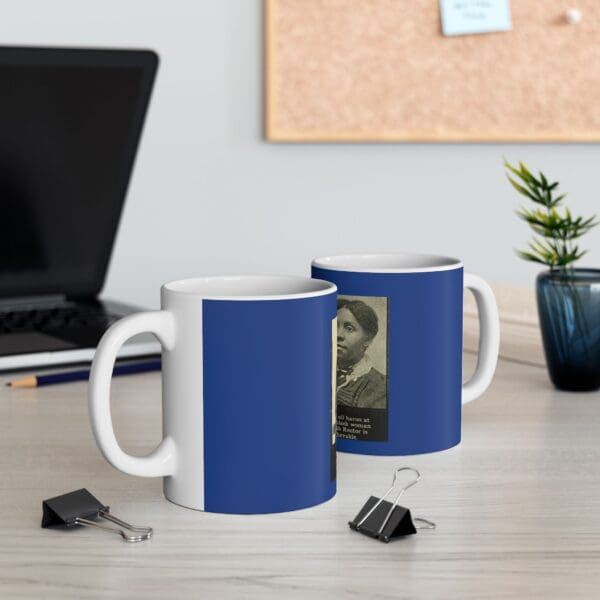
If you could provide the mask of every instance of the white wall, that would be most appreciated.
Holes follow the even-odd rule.
[[[531,283],[537,267],[517,259],[512,251],[529,237],[526,227],[512,213],[519,201],[504,179],[501,159],[523,160],[561,182],[571,196],[573,212],[588,214],[599,208],[600,153],[597,145],[272,145],[262,140],[262,4],[260,0],[18,0],[1,0],[0,44],[114,46],[154,48],[161,56],[161,64],[104,294],[151,306],[158,305],[158,285],[167,280],[200,274],[233,273],[276,273],[307,274],[310,257],[324,253],[409,250],[449,254],[463,258],[467,267],[492,281]],[[600,263],[600,229],[585,242],[592,250],[584,262],[589,265]]]

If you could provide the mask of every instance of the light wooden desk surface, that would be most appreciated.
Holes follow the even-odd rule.
[[[553,391],[543,369],[501,361],[494,383],[486,395],[464,409],[463,442],[459,447],[441,453],[404,458],[338,455],[338,496],[331,501],[313,509],[268,516],[230,516],[200,513],[178,507],[163,499],[160,480],[136,478],[119,473],[105,462],[94,444],[88,422],[84,383],[29,390],[0,389],[0,473],[2,477],[0,536],[0,598],[257,598],[533,598],[600,597],[600,393],[569,394]],[[414,513],[434,520],[439,527],[386,545],[350,531],[347,525],[371,493],[380,494],[388,488],[394,467],[412,465],[421,470],[423,479],[402,500]],[[83,527],[65,532],[40,529],[42,499],[86,486],[124,520],[155,528],[154,539],[138,544],[126,544],[118,536]],[[143,455],[160,437],[160,381],[157,373],[115,379],[113,386],[113,409],[117,435],[126,449]]]

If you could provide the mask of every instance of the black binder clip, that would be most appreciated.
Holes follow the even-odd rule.
[[[412,518],[408,508],[398,505],[399,498],[411,487],[417,483],[421,477],[420,473],[416,469],[408,467],[401,467],[394,472],[393,482],[391,486],[382,498],[370,497],[353,521],[349,521],[350,528],[387,544],[393,538],[417,533],[418,529],[434,529],[436,524],[424,518]],[[400,489],[393,503],[385,500],[392,492],[396,486],[398,474],[404,471],[410,471],[416,474],[416,478]]]
[[[152,538],[153,530],[149,527],[141,527],[133,526],[117,518],[109,512],[109,507],[104,505],[86,489],[82,488],[78,490],[43,501],[43,514],[41,526],[44,528],[61,525],[71,527],[78,525],[89,526],[120,534],[126,542],[138,542]],[[113,522],[121,528],[114,528],[99,523],[98,519],[104,519]]]

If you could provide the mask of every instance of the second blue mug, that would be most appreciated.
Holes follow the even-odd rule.
[[[335,283],[338,289],[337,340],[337,450],[378,455],[407,455],[443,450],[460,443],[462,405],[480,396],[490,384],[496,367],[499,345],[499,317],[494,295],[488,284],[477,276],[463,273],[463,265],[459,260],[441,256],[414,254],[367,254],[324,257],[312,261],[312,277]],[[478,306],[480,326],[479,356],[476,371],[465,385],[462,381],[463,291],[465,287],[473,292]]]

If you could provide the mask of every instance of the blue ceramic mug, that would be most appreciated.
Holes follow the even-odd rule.
[[[335,283],[338,289],[337,337],[337,449],[346,452],[382,455],[406,455],[444,450],[460,443],[462,405],[480,396],[490,384],[496,367],[499,345],[499,317],[494,295],[488,284],[477,276],[463,273],[463,265],[459,260],[441,256],[414,254],[367,254],[323,257],[312,261],[312,277]],[[479,357],[475,373],[465,385],[462,381],[463,291],[465,287],[473,292],[478,306],[480,327]]]
[[[335,452],[335,349],[336,288],[331,283],[296,277],[241,276],[237,277],[202,277],[167,283],[161,289],[161,310],[130,315],[112,325],[97,346],[89,383],[89,404],[91,424],[99,448],[108,461],[123,472],[146,477],[164,476],[164,494],[169,500],[184,507],[212,512],[249,514],[278,512],[305,508],[328,500],[336,493]],[[152,453],[143,457],[128,455],[119,445],[113,429],[110,406],[111,377],[118,349],[126,339],[143,332],[155,333],[162,346],[163,439]]]

